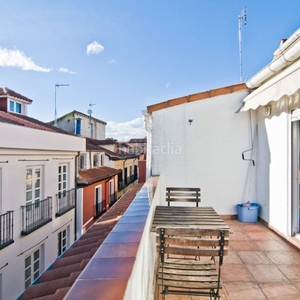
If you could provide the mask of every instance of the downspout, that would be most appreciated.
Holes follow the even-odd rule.
[[[78,159],[80,155],[80,151],[78,151],[78,153],[75,157],[75,174],[74,178],[75,184],[75,202],[74,215],[75,213],[74,220],[74,241],[78,240],[77,239],[77,182],[78,164]]]
[[[123,194],[125,194],[125,164],[127,160],[126,158],[123,162],[123,183],[122,181],[123,185]]]

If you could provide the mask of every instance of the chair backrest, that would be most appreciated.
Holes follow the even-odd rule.
[[[166,190],[166,201],[168,202],[168,206],[170,206],[170,202],[192,202],[196,203],[197,208],[198,207],[198,203],[201,202],[201,189],[199,188],[178,187],[167,187]]]
[[[163,264],[165,255],[173,254],[178,255],[196,257],[202,257],[206,256],[211,257],[219,257],[219,265],[223,265],[223,256],[228,255],[229,235],[229,230],[217,229],[201,229],[194,227],[186,228],[188,227],[181,228],[177,227],[167,228],[158,227],[156,230],[156,239],[157,251],[160,255],[160,259]]]

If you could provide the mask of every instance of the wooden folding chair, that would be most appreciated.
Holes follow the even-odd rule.
[[[196,207],[198,207],[198,203],[202,202],[201,201],[201,196],[200,192],[201,192],[200,188],[177,187],[176,187],[167,187],[166,190],[166,201],[168,202],[168,206],[170,206],[170,202],[192,202],[196,203]]]
[[[216,300],[219,296],[219,291],[222,287],[221,278],[221,267],[223,263],[223,256],[228,254],[229,234],[229,230],[189,228],[157,228],[156,233],[156,244],[159,263],[158,261],[157,284],[162,290],[163,300],[166,294],[179,294],[207,296]],[[199,256],[199,261],[194,258]]]

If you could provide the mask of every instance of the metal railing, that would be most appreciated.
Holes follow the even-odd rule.
[[[111,194],[110,193],[109,198],[110,202],[109,205],[115,204],[114,203],[116,200],[116,192]]]
[[[22,228],[21,235],[25,235],[29,234],[34,231],[52,221],[52,197],[47,197],[46,199],[22,206],[21,205],[22,223]]]
[[[13,237],[13,211],[8,211],[5,213],[0,215],[0,250],[13,243],[14,242]]]
[[[118,182],[118,191],[121,191],[124,187],[123,182]]]
[[[75,207],[75,188],[73,188],[73,189],[56,194],[56,200],[57,206],[56,217],[58,217],[64,214]]]
[[[98,218],[101,214],[103,209],[102,206],[102,200],[101,202],[96,205],[95,203],[94,208],[94,218]]]

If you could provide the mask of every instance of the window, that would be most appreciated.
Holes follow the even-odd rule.
[[[81,133],[81,119],[79,118],[77,119],[76,120],[76,126],[75,129],[76,127],[75,132],[76,135],[80,135]]]
[[[16,103],[16,111],[17,113],[21,113],[21,104],[20,103]]]
[[[36,279],[37,279],[40,273],[41,267],[40,259],[41,257],[41,250],[39,249],[37,250],[27,257],[25,259],[25,289]]]
[[[93,159],[93,167],[98,167],[99,165],[99,163],[98,154],[94,154]]]
[[[11,112],[15,112],[21,114],[22,110],[22,104],[11,100],[9,102],[9,111]]]
[[[33,203],[38,203],[41,199],[41,167],[28,167],[26,170],[26,204],[29,205]]]
[[[95,188],[95,217],[98,217],[102,211],[102,186],[100,185]]]
[[[59,199],[62,197],[64,197],[67,191],[67,164],[60,164],[58,168],[58,195]]]
[[[101,166],[104,166],[104,156],[105,155],[101,154]]]
[[[0,168],[0,215],[2,212],[2,168]],[[0,299],[1,300],[1,297]]]
[[[90,132],[91,136],[89,137],[93,138],[94,134],[94,124],[90,123]]]
[[[67,233],[68,229],[64,229],[64,230],[58,233],[58,256],[59,256],[64,252],[66,251],[67,247]]]
[[[114,180],[110,180],[109,183],[109,190],[110,200],[110,204],[114,204],[113,203],[115,199],[114,190]]]
[[[11,101],[9,103],[9,110],[12,112],[14,112],[14,103],[15,102]]]
[[[84,155],[80,155],[79,160],[79,169],[81,170],[85,169],[85,155],[83,154]]]

